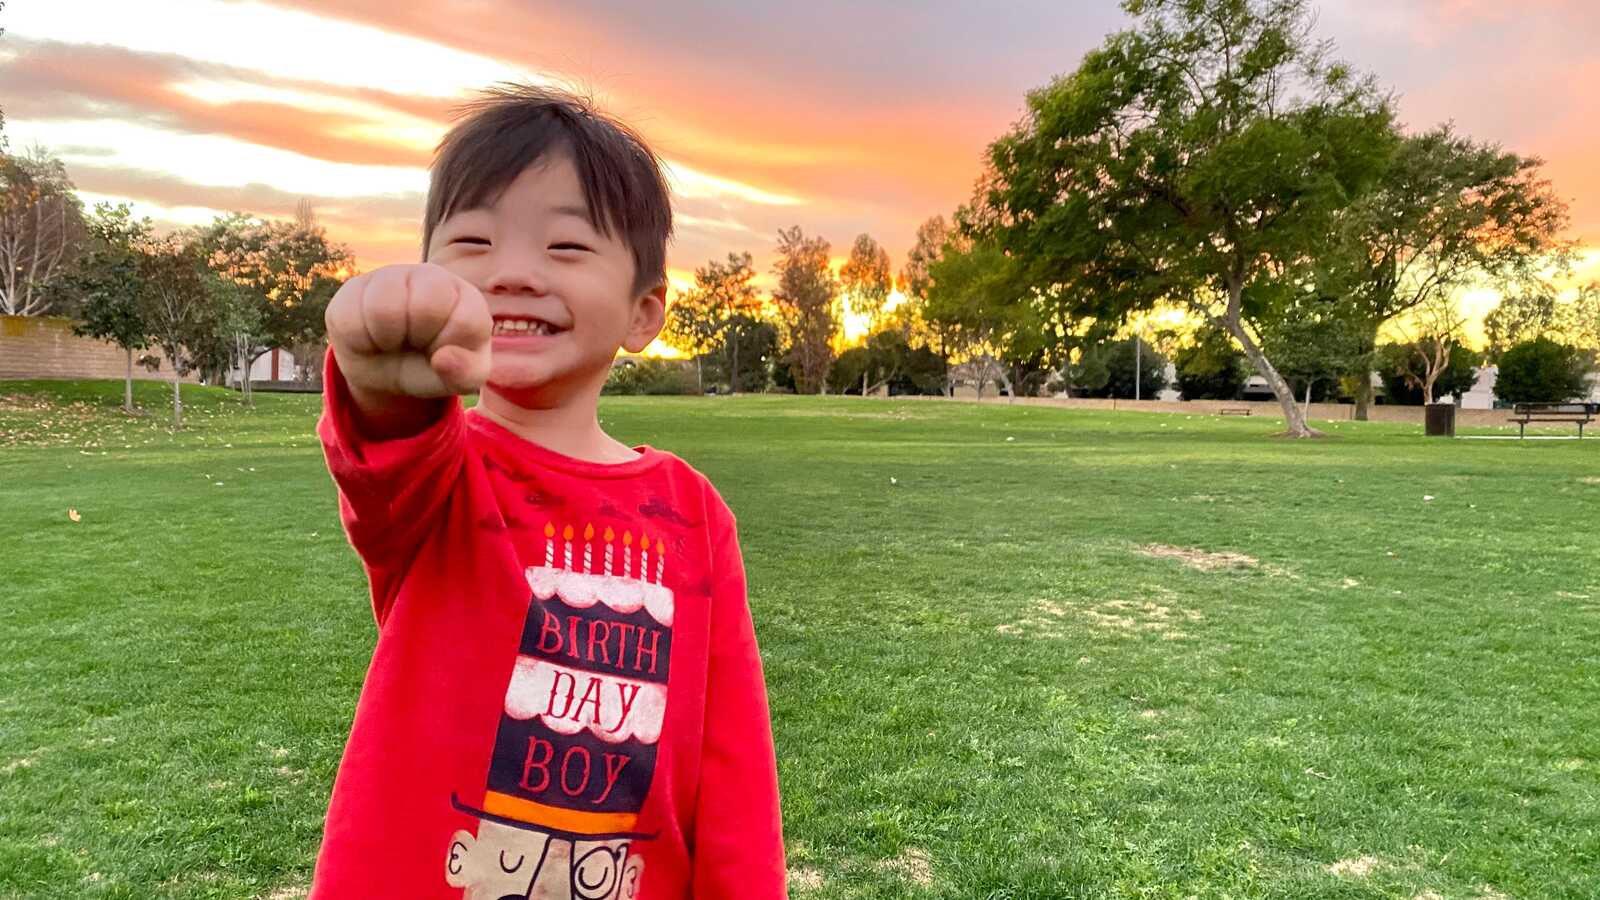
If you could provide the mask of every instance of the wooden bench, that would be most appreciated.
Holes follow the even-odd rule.
[[[1594,420],[1595,409],[1592,405],[1584,403],[1519,403],[1514,405],[1511,420],[1519,424],[1519,437],[1525,437],[1525,426],[1531,422],[1556,422],[1575,423],[1578,428],[1579,440],[1583,437],[1584,426]]]
[[[1219,409],[1219,415],[1225,416],[1236,415],[1250,416],[1253,410],[1249,407],[1223,407]]]

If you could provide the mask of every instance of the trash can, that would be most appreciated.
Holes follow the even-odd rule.
[[[1455,437],[1456,407],[1453,403],[1432,403],[1425,406],[1425,436]]]

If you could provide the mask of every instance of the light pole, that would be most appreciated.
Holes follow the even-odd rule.
[[[1136,361],[1135,384],[1135,400],[1138,401],[1142,399],[1142,349],[1141,329],[1135,332]]]

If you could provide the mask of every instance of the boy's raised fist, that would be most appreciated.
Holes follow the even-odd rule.
[[[370,400],[387,395],[420,398],[436,398],[478,391],[489,376],[492,320],[487,303],[476,287],[440,266],[429,263],[391,265],[354,277],[340,288],[326,310],[327,334],[340,368],[357,398]]]

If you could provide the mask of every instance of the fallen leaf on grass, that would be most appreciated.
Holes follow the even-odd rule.
[[[81,516],[75,508],[69,508],[68,513],[68,517],[72,522],[77,523],[81,521]]]

